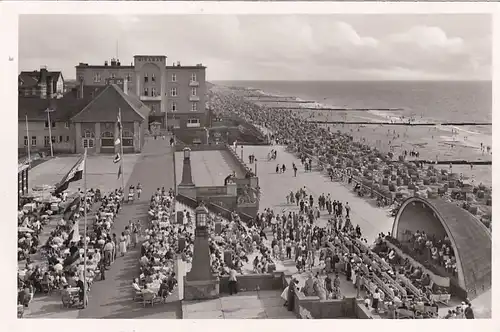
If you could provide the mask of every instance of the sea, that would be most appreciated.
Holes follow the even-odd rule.
[[[492,81],[349,81],[219,81],[213,83],[228,86],[246,87],[260,90],[271,95],[295,97],[305,100],[313,100],[327,107],[364,108],[402,108],[402,111],[370,111],[370,116],[379,116],[381,120],[385,119],[389,116],[410,118],[414,117],[422,121],[444,122],[453,120],[453,122],[492,122]],[[492,136],[492,126],[476,126],[471,130]]]
[[[352,108],[365,108],[371,110],[366,112],[352,112],[349,117],[351,120],[384,122],[390,120],[396,120],[403,116],[407,119],[412,117],[417,122],[492,122],[492,81],[326,81],[219,81],[214,83],[219,85],[257,89],[267,95],[298,98],[303,100],[314,101],[323,107]],[[439,133],[437,139],[424,129],[416,127],[409,131],[407,141],[424,144],[428,147],[420,151],[422,158],[433,159],[439,153],[439,159],[491,160],[491,155],[486,155],[479,149],[481,142],[485,146],[492,146],[492,125],[481,126],[439,126]],[[492,184],[492,165],[484,165],[471,170],[466,167],[456,166],[453,171],[473,176],[477,181],[488,185]],[[376,108],[402,108],[396,111],[381,111]],[[449,148],[451,142],[458,143],[453,150]],[[457,134],[452,134],[453,129]]]

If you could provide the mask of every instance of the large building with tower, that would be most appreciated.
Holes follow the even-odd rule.
[[[201,64],[190,66],[184,66],[178,62],[167,66],[167,57],[159,55],[136,55],[130,65],[124,65],[118,60],[104,61],[102,65],[93,65],[81,62],[76,68],[76,77],[81,85],[98,87],[106,85],[106,79],[120,78],[124,80],[124,91],[135,95],[151,110],[148,121],[150,124],[154,122],[159,123],[162,128],[175,128],[179,129],[190,128],[202,128],[207,126],[208,118],[206,100],[206,67]]]

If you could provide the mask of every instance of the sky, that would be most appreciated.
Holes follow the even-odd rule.
[[[185,65],[203,64],[207,66],[207,80],[384,80],[491,80],[492,54],[492,37],[491,16],[486,14],[435,14],[431,15],[395,14],[348,15],[344,14],[318,15],[205,15],[186,15],[112,16],[104,15],[22,15],[19,19],[19,70],[35,70],[45,65],[50,70],[61,70],[66,79],[75,79],[75,66],[82,62],[99,65],[118,55],[122,64],[129,65],[133,60],[133,55],[166,55],[169,64],[179,61]]]

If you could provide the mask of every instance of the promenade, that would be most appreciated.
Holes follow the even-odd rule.
[[[191,151],[190,155],[192,171],[192,180],[196,186],[223,186],[225,178],[234,171],[236,172],[236,176],[240,178],[245,176],[234,163],[233,160],[227,151],[211,150],[209,151]],[[175,156],[177,184],[180,184],[182,179],[183,159],[183,152],[176,152],[176,158]]]
[[[90,294],[87,308],[80,310],[62,309],[60,295],[56,293],[49,296],[42,295],[35,297],[25,317],[30,318],[174,318],[180,317],[180,306],[175,292],[169,299],[169,303],[145,309],[142,305],[133,302],[132,279],[138,276],[138,262],[141,248],[132,248],[123,258],[118,255],[117,259],[106,272],[106,280],[94,282]],[[167,140],[147,140],[144,146],[143,151],[132,168],[125,188],[140,182],[143,188],[143,193],[140,200],[136,200],[131,204],[124,204],[115,221],[112,231],[119,236],[130,220],[141,220],[143,230],[146,226],[148,219],[147,211],[151,194],[159,187],[165,186],[167,190],[174,186],[173,172],[171,172],[173,165],[173,150],[169,145]],[[101,188],[106,192],[116,187]]]
[[[377,207],[375,201],[359,198],[349,185],[343,183],[333,182],[319,172],[305,172],[300,160],[290,153],[286,152],[283,146],[244,146],[244,160],[248,161],[248,154],[254,154],[257,160],[257,174],[261,191],[261,196],[259,208],[261,212],[266,208],[270,208],[280,215],[284,211],[299,210],[295,204],[286,204],[286,197],[291,191],[295,192],[300,188],[305,187],[308,194],[312,194],[316,202],[320,195],[330,193],[333,200],[338,200],[344,203],[348,202],[351,207],[351,220],[354,226],[359,224],[363,234],[371,245],[380,232],[386,233],[392,229],[393,219],[390,215],[388,210]],[[267,153],[274,148],[277,152],[277,160],[267,161]],[[288,170],[284,173],[278,175],[275,170],[277,164],[285,164]],[[320,226],[326,224],[328,214],[325,210],[321,213]],[[298,170],[296,178],[293,173],[292,163],[296,163]],[[249,165],[254,171],[256,165]]]

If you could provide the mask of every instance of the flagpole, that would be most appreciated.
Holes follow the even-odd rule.
[[[123,125],[124,124],[120,123],[119,133],[120,137],[120,152],[121,156],[120,160],[122,172],[121,176],[122,178],[122,188],[124,193],[125,193],[124,174],[123,161],[124,157],[123,148],[123,137],[122,133],[123,129]],[[120,122],[122,122],[121,115],[121,108],[119,108],[118,113],[119,111],[119,116]]]
[[[28,119],[27,114],[25,115],[26,125],[27,142],[28,144],[27,143],[28,152],[27,150],[28,158],[28,165],[31,165],[30,147],[30,138],[29,134]]]
[[[87,271],[87,256],[88,252],[87,241],[87,208],[86,204],[87,192],[87,169],[86,164],[87,152],[87,148],[85,148],[84,163],[84,176],[83,174],[84,180],[84,263],[83,282],[84,288],[83,307],[86,308],[87,304],[86,297],[87,299],[87,277],[86,279]]]

